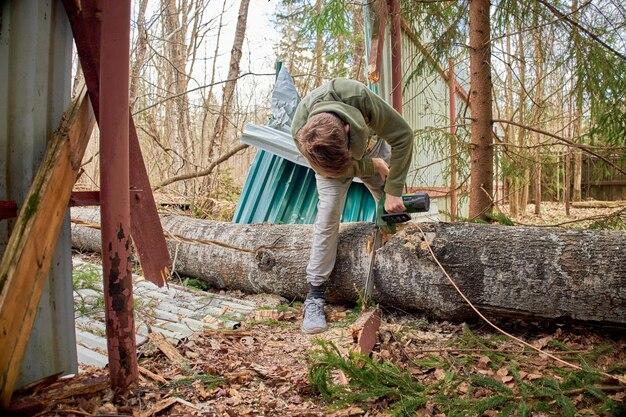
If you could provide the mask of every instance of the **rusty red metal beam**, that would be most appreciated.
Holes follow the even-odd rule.
[[[17,205],[15,201],[0,201],[0,220],[13,218],[17,217]]]
[[[100,206],[100,191],[78,191],[76,192],[72,192],[70,199],[70,206],[74,207],[85,206]]]
[[[72,192],[70,199],[70,206],[96,206],[100,204],[99,199],[99,191],[84,191],[82,192]],[[4,200],[0,202],[0,220],[9,219],[17,217],[18,211],[17,205],[15,201]]]
[[[132,117],[129,114],[129,156],[131,169],[130,173],[131,203],[131,232],[145,278],[161,287],[171,272],[171,262],[144,161]],[[99,104],[100,84],[100,47],[101,15],[99,5],[102,0],[81,2],[79,7],[75,0],[62,0],[65,7],[72,30],[78,54],[96,119],[100,120]]]
[[[100,77],[100,180],[102,249],[107,343],[111,384],[115,391],[124,391],[138,380],[138,375],[133,308],[131,253],[129,161],[129,59],[130,37],[130,0],[105,1],[100,4],[102,11]]]
[[[389,4],[389,13],[391,20],[390,32],[391,48],[391,75],[392,97],[393,108],[400,113],[402,113],[402,103],[403,99],[402,90],[403,85],[402,78],[402,59],[401,54],[402,44],[401,13],[399,0],[388,0]]]

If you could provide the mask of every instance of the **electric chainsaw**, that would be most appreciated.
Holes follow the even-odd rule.
[[[402,196],[403,203],[405,208],[405,212],[399,213],[387,213],[384,208],[385,198],[385,194],[382,195],[378,203],[376,213],[376,225],[380,228],[389,233],[395,233],[395,225],[399,223],[403,223],[412,219],[409,213],[428,212],[430,208],[430,198],[428,194],[421,191],[420,193],[410,194]]]
[[[402,198],[405,208],[405,212],[399,213],[387,213],[384,208],[385,195],[384,192],[378,202],[375,222],[377,227],[375,233],[368,275],[365,282],[365,287],[363,295],[363,305],[369,304],[373,289],[373,282],[372,275],[375,258],[375,254],[381,245],[382,237],[381,231],[388,233],[396,233],[396,224],[403,223],[412,219],[409,213],[426,212],[430,211],[430,198],[427,193],[421,192],[416,194],[403,195]]]

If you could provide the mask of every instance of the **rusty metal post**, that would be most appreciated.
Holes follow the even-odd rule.
[[[448,80],[449,92],[449,106],[450,128],[450,185],[449,189],[450,199],[450,217],[453,222],[458,216],[458,198],[457,181],[458,171],[457,130],[457,124],[456,119],[457,115],[456,110],[456,81],[454,71],[454,62],[449,60]]]
[[[394,109],[401,113],[402,113],[402,103],[403,99],[402,94],[402,64],[401,53],[402,43],[400,0],[389,0],[389,11],[391,18],[390,36],[392,53],[391,57],[392,101]]]
[[[116,391],[123,391],[136,381],[138,376],[133,309],[132,280],[130,260],[131,250],[130,227],[129,144],[129,66],[130,0],[100,1],[102,9],[100,72],[100,177],[102,252],[108,356],[112,388]]]

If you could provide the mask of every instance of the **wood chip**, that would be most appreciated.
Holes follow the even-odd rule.
[[[149,340],[171,361],[175,364],[180,365],[187,362],[187,361],[173,345],[167,341],[163,334],[153,332],[149,334]]]
[[[166,379],[161,376],[156,374],[149,370],[141,366],[138,366],[139,373],[149,378],[158,383],[163,384],[167,384],[168,382]]]
[[[177,403],[185,406],[190,408],[198,410],[198,407],[192,403],[189,402],[178,397],[171,397],[160,400],[156,403],[149,409],[144,412],[136,414],[139,417],[150,417],[155,415]]]
[[[138,414],[138,417],[150,417],[168,408],[177,402],[177,398],[173,397],[163,399],[154,404],[152,407],[144,412]]]

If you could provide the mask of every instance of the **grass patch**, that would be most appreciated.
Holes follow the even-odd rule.
[[[210,287],[206,282],[193,278],[186,278],[182,281],[182,285],[191,288],[198,290],[205,291],[209,291]]]
[[[72,275],[73,286],[74,290],[87,289],[92,289],[98,291],[102,291],[102,286],[101,267],[96,265],[84,263],[86,264],[80,264],[73,268]]]
[[[357,306],[355,308],[348,311],[345,317],[338,321],[334,323],[334,327],[345,328],[350,327],[358,318],[360,314],[360,310]]]
[[[205,388],[214,388],[222,384],[224,381],[222,377],[216,375],[205,373],[196,373],[191,375],[175,379],[169,382],[168,386],[172,388],[179,388],[191,386],[193,384],[197,381],[199,381],[203,384]]]

